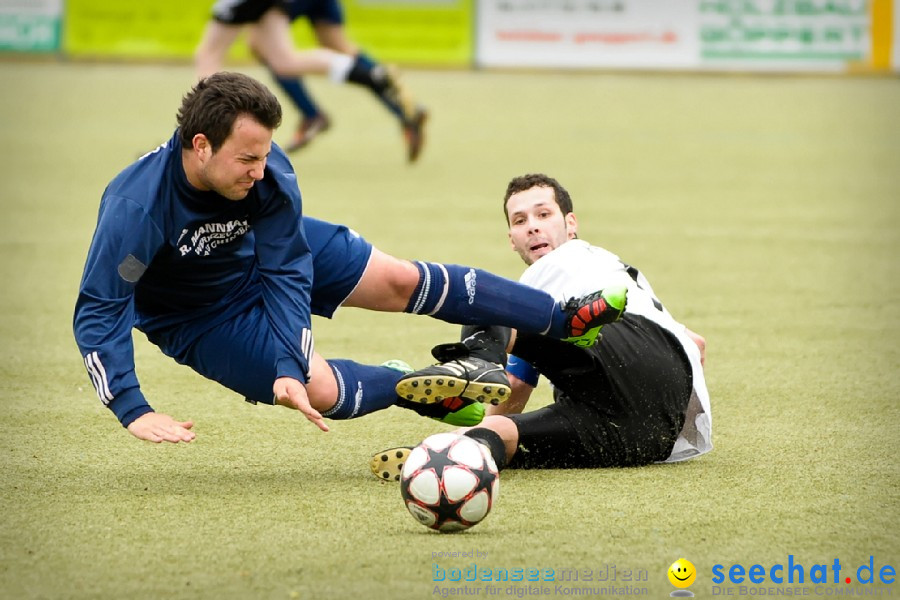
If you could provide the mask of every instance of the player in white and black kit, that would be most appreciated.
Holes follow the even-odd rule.
[[[577,238],[577,224],[569,194],[557,181],[544,175],[528,175],[511,180],[504,199],[511,244],[529,266],[519,281],[560,298],[583,295],[585,291],[602,289],[603,309],[611,313],[598,344],[581,348],[539,335],[517,332],[501,327],[464,327],[462,343],[437,346],[433,353],[443,363],[406,375],[397,385],[398,396],[414,401],[426,396],[458,396],[470,401],[499,401],[496,391],[510,381],[509,401],[490,408],[488,418],[465,433],[488,445],[498,465],[522,468],[578,468],[619,467],[685,460],[711,451],[711,411],[703,371],[705,340],[674,319],[655,295],[646,277],[614,254]],[[374,474],[386,479],[394,479],[404,458],[402,448],[374,455],[371,465]],[[554,404],[526,413],[522,413],[541,373],[554,384]],[[510,353],[505,375],[502,367],[507,349]]]

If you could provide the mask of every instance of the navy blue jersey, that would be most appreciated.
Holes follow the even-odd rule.
[[[310,293],[312,282],[312,257],[301,222],[301,197],[294,172],[285,154],[273,143],[263,177],[241,201],[228,200],[214,192],[199,192],[188,183],[182,164],[182,147],[177,133],[168,141],[124,170],[108,185],[101,200],[98,221],[85,266],[74,316],[74,334],[99,397],[124,423],[126,415],[149,410],[135,374],[131,328],[136,327],[153,339],[188,324],[211,328],[260,303],[274,331],[277,376],[289,376],[306,382],[312,348],[310,328]]]

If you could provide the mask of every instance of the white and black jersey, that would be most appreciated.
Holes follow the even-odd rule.
[[[711,410],[698,347],[655,295],[645,276],[610,252],[581,240],[571,240],[536,261],[521,275],[520,282],[545,291],[562,302],[614,285],[628,285],[627,309],[621,321],[604,327],[602,342],[586,351],[538,336],[520,335],[515,347],[510,372],[517,374],[517,364],[525,360],[553,382],[557,402],[540,417],[516,416],[521,438],[527,444],[530,429],[536,433],[533,440],[561,428],[577,440],[571,451],[572,460],[545,465],[532,462],[532,466],[621,466],[660,461],[673,462],[695,457],[711,450]],[[566,455],[553,440],[555,456]]]

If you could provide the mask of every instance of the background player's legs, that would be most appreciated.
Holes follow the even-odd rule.
[[[299,76],[310,73],[327,74],[332,81],[353,83],[368,88],[400,120],[410,161],[417,159],[424,141],[424,125],[427,118],[427,111],[415,103],[410,95],[400,84],[399,80],[384,67],[363,54],[345,37],[342,24],[313,18],[313,26],[320,43],[321,48],[300,51],[294,45],[290,29],[290,16],[278,8],[272,8],[265,13],[250,31],[249,42],[252,49],[277,76],[286,78]]]
[[[330,119],[318,106],[312,98],[301,77],[282,77],[272,72],[273,77],[281,89],[286,93],[302,115],[301,121],[295,130],[293,137],[284,147],[285,152],[293,152],[306,146],[321,133],[327,131],[330,127]]]
[[[202,38],[194,53],[195,68],[198,79],[202,79],[221,70],[228,51],[242,30],[242,26],[225,24],[211,19],[206,27]]]
[[[279,86],[290,98],[304,119],[309,119],[317,117],[321,114],[321,110],[312,98],[301,78],[297,77],[290,77],[288,78],[280,77],[273,73],[273,76]]]
[[[315,49],[299,50],[295,47],[291,33],[289,17],[281,10],[274,8],[267,11],[250,30],[249,43],[253,50],[273,72],[282,77],[294,77],[312,73],[329,76],[335,82],[347,81],[368,87],[377,93],[387,93],[394,84],[385,73],[377,72],[365,64],[360,64],[355,56],[320,47]],[[413,115],[414,109],[410,108],[404,112]]]
[[[291,141],[285,148],[289,153],[306,146],[319,134],[329,130],[331,122],[330,118],[315,102],[300,77],[282,77],[273,71],[272,73],[278,84],[292,100],[302,115],[302,119]],[[330,4],[325,3],[317,5],[321,14],[308,15],[319,45],[343,54],[353,56],[359,51],[344,35],[343,16],[338,3]],[[287,16],[291,22],[300,16],[292,14]]]
[[[342,23],[336,23],[320,20],[318,20],[313,23],[314,32],[320,45],[327,48],[349,55],[356,55],[360,49],[347,38],[344,27]]]
[[[274,4],[276,0],[226,0],[216,2],[212,8],[212,16],[205,29],[200,42],[195,50],[194,57],[195,68],[199,80],[217,72],[222,70],[227,53],[245,26],[256,22]]]
[[[317,20],[313,22],[314,31],[320,45],[338,52],[356,57],[358,65],[364,70],[370,72],[374,70],[386,71],[385,67],[364,52],[347,37],[345,28],[341,20],[335,20],[334,15],[330,15],[328,20]],[[407,124],[415,115],[412,98],[397,98],[383,92],[370,87],[371,90],[376,96],[403,124]],[[402,94],[406,94],[402,90],[398,90]]]
[[[343,81],[352,64],[352,59],[326,49],[319,48],[300,51],[294,46],[290,31],[290,23],[285,15],[280,10],[272,9],[265,14],[256,25],[250,28],[248,41],[251,48],[276,75],[283,77],[294,77],[310,74],[327,75],[336,81]]]

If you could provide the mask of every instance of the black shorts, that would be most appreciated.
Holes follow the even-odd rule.
[[[280,4],[279,0],[217,0],[212,9],[213,17],[216,21],[228,25],[243,25],[257,22],[268,9]]]
[[[344,23],[343,11],[338,0],[218,0],[213,7],[213,17],[216,21],[228,25],[244,25],[257,22],[267,10],[276,6],[286,13],[292,22],[302,17],[307,18],[311,23],[324,22],[339,25]]]
[[[680,343],[672,334],[648,319],[626,313],[621,321],[604,327],[602,342],[585,350],[555,339],[534,335],[520,334],[513,349],[515,355],[529,362],[554,385],[555,404],[527,413],[510,415],[519,430],[519,449],[508,467],[515,468],[587,468],[636,466],[664,460],[668,457],[684,423],[684,416],[692,391],[692,373],[690,363]]]

